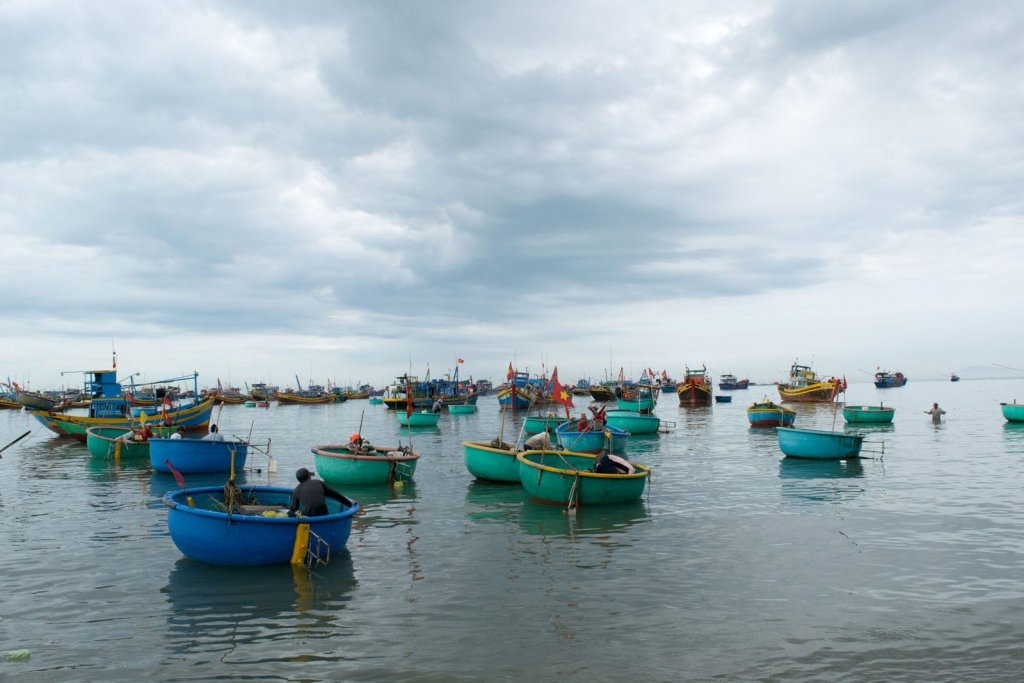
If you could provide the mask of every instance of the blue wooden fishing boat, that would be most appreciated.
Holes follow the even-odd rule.
[[[1015,399],[1013,403],[1000,403],[1002,414],[1005,419],[1010,422],[1024,422],[1024,404],[1018,404]]]
[[[464,449],[464,460],[467,470],[475,477],[482,480],[519,483],[519,466],[516,458],[517,454],[513,445],[503,444],[497,440],[490,442],[475,442],[463,441],[461,445]]]
[[[801,429],[790,427],[779,427],[777,432],[780,449],[786,456],[822,460],[834,460],[859,457],[864,436],[857,434],[848,434],[841,432]]]
[[[327,500],[329,515],[310,517],[288,517],[286,513],[291,497],[291,489],[265,486],[240,488],[245,504],[235,506],[229,511],[225,504],[224,487],[205,487],[169,492],[163,499],[168,508],[168,527],[171,538],[180,551],[190,559],[211,564],[245,566],[280,564],[303,561],[309,549],[324,561],[344,547],[350,535],[352,518],[361,509],[357,501],[347,505],[331,499]]]
[[[537,434],[549,428],[553,429],[568,420],[568,418],[557,416],[551,413],[541,415],[530,415],[525,419],[524,432],[529,435]]]
[[[631,463],[636,471],[630,474],[601,474],[593,471],[597,456],[565,451],[528,451],[517,454],[520,481],[530,497],[543,501],[573,507],[580,505],[599,505],[621,503],[637,500],[642,496],[650,473],[649,468],[636,463]]]
[[[407,447],[399,446],[394,448],[369,446],[357,447],[351,444],[342,445],[323,445],[312,448],[315,470],[323,480],[333,485],[349,486],[382,484],[412,480],[420,454]]]
[[[527,411],[535,401],[539,393],[529,381],[529,374],[525,372],[514,372],[513,377],[507,385],[498,391],[498,402],[501,410],[518,410]]]
[[[886,371],[880,371],[875,373],[874,378],[874,384],[876,388],[895,388],[904,386],[907,382],[908,378],[904,376],[902,372],[897,372],[893,373]]]
[[[715,395],[715,402],[720,403],[729,403],[733,400],[731,395]]]
[[[174,469],[183,474],[198,473],[226,473],[244,468],[249,445],[241,440],[184,439],[158,438],[149,440],[149,456],[151,465],[156,472],[171,473]]]
[[[589,430],[582,432],[578,431],[578,423],[573,419],[556,427],[555,434],[556,440],[565,449],[574,452],[596,454],[607,449],[610,453],[621,455],[625,453],[629,433],[621,429],[607,425],[602,429]]]
[[[790,426],[794,424],[797,415],[795,410],[781,406],[769,400],[765,400],[751,405],[747,410],[747,414],[751,427],[769,427]]]
[[[400,425],[408,427],[435,427],[439,424],[440,414],[424,410],[409,414],[405,411],[397,411],[395,414]]]
[[[887,424],[892,422],[894,416],[895,408],[882,406],[858,405],[847,405],[843,407],[844,420],[851,423]]]
[[[606,414],[607,425],[624,431],[632,435],[657,433],[660,427],[661,421],[659,417],[650,413],[642,413],[638,411],[618,410],[608,410]]]

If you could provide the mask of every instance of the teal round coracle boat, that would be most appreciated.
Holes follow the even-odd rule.
[[[448,413],[454,415],[469,414],[475,414],[477,411],[477,406],[472,404],[464,404],[460,405],[456,404],[457,405],[448,405]]]
[[[630,474],[603,474],[592,471],[598,456],[560,451],[526,451],[518,454],[519,476],[521,483],[530,496],[543,501],[564,505],[599,505],[621,503],[637,500],[642,496],[650,473],[647,467],[632,462],[637,472]]]
[[[426,411],[415,412],[408,414],[404,411],[400,410],[395,412],[399,425],[411,427],[437,427],[440,418],[440,414]]]
[[[1024,422],[1024,404],[1018,404],[1015,399],[1013,403],[1000,403],[1003,417],[1008,421],[1013,422]]]
[[[606,412],[607,425],[634,434],[646,434],[657,433],[660,427],[661,420],[657,416],[629,410],[612,410]]]
[[[844,418],[847,422],[852,423],[887,424],[892,422],[894,416],[895,408],[880,406],[869,406],[865,405],[857,406],[850,406],[848,405],[843,407],[843,412]]]
[[[617,399],[617,408],[622,411],[649,411],[655,409],[655,402],[653,398],[641,398],[637,400],[629,400]]]
[[[555,434],[558,442],[566,450],[576,452],[597,454],[605,450],[611,453],[622,456],[625,452],[629,432],[609,425],[602,429],[589,429],[583,432],[578,431],[578,422],[570,421],[556,427]]]
[[[368,401],[370,405],[379,405],[383,404],[383,398],[376,396],[371,396]]]
[[[132,441],[134,430],[116,427],[91,427],[86,430],[86,439],[88,449],[93,456],[99,458],[108,457],[137,459],[149,459],[149,441]],[[156,427],[154,431],[154,437],[168,436],[173,430],[166,428]]]
[[[464,441],[460,444],[464,447],[464,459],[467,470],[478,479],[491,481],[519,483],[519,465],[516,458],[517,453],[511,444],[501,444],[497,439],[492,442],[474,442]]]
[[[799,429],[791,427],[778,427],[777,432],[780,449],[786,456],[821,460],[835,460],[858,457],[860,452],[864,436],[859,434],[847,434],[839,432],[804,429]]]
[[[525,433],[531,435],[538,434],[544,431],[548,428],[553,429],[559,425],[567,421],[568,418],[559,417],[551,414],[545,415],[531,415],[526,417],[524,428]]]
[[[316,472],[323,480],[332,485],[347,486],[382,484],[412,479],[420,454],[407,447],[388,448],[372,447],[357,450],[347,445],[321,445],[311,449],[314,456],[314,467]]]

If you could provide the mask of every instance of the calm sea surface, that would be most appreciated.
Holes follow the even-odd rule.
[[[0,461],[0,652],[28,648],[29,661],[0,661],[0,679],[27,681],[249,680],[460,681],[501,680],[1021,681],[1024,668],[1024,426],[1004,423],[998,402],[1024,399],[1024,380],[914,382],[901,389],[876,390],[871,384],[851,384],[847,401],[896,406],[894,426],[871,432],[871,458],[847,463],[804,462],[781,458],[774,432],[749,430],[744,408],[774,387],[732,392],[734,403],[683,410],[667,395],[656,412],[676,427],[668,434],[630,440],[629,457],[654,469],[648,493],[637,504],[566,512],[529,501],[520,488],[475,482],[465,469],[460,440],[492,440],[502,427],[494,396],[483,398],[476,416],[443,416],[439,429],[414,432],[413,446],[423,454],[412,486],[343,490],[364,505],[346,549],[314,573],[290,568],[219,568],[185,560],[168,537],[162,496],[176,487],[172,477],[151,473],[147,463],[128,466],[91,458],[84,445],[55,437],[24,412],[0,411],[0,447],[29,429],[34,435],[5,452]],[[379,445],[409,441],[385,407],[354,401],[328,406],[224,407],[221,431],[271,441],[279,472],[247,472],[242,481],[293,487],[296,467],[312,467],[311,445],[343,442],[364,417],[363,433]],[[797,426],[832,428],[830,406],[798,406]],[[923,412],[935,400],[949,412],[937,428]],[[192,476],[188,485],[222,485],[225,476]],[[519,419],[504,423],[505,438],[518,434]]]

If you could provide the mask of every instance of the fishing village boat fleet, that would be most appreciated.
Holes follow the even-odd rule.
[[[823,380],[808,366],[794,364],[790,367],[788,382],[777,384],[777,389],[782,400],[786,402],[831,402],[837,394],[846,389],[845,380],[834,378]]]
[[[711,405],[712,401],[712,389],[706,373],[706,365],[699,369],[685,368],[684,378],[677,383],[676,391],[679,399],[679,406]]]
[[[213,408],[213,398],[174,405],[163,404],[160,408],[152,407],[153,414],[149,414],[145,409],[134,408],[131,402],[131,395],[123,393],[122,386],[117,379],[117,370],[105,370],[86,371],[85,392],[91,399],[87,415],[80,415],[64,412],[31,411],[32,415],[50,430],[61,436],[74,438],[86,442],[88,427],[113,427],[129,429],[144,422],[149,418],[167,427],[180,427],[185,431],[206,431]],[[198,372],[193,375],[146,383],[150,385],[163,385],[179,381],[192,380],[194,387],[194,395],[198,395],[197,384]]]
[[[229,486],[183,489],[169,493],[163,498],[168,510],[168,530],[174,544],[189,559],[210,564],[242,566],[327,563],[332,552],[339,552],[346,544],[351,532],[352,518],[360,509],[359,503],[350,500],[346,503],[327,499],[328,514],[314,517],[292,517],[287,514],[292,492],[289,488],[262,486],[235,488],[242,500],[238,503],[225,494]]]
[[[874,386],[877,388],[895,388],[905,386],[909,378],[904,376],[902,372],[891,373],[887,371],[877,371],[874,376]]]

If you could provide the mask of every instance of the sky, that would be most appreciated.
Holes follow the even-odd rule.
[[[767,382],[782,380],[796,358],[825,374],[863,380],[878,367],[936,380],[959,368],[997,363],[1021,368],[1024,165],[1024,4],[981,1],[791,1],[333,2],[102,2],[2,0],[0,4],[0,374],[38,389],[81,383],[63,371],[106,368],[116,348],[119,369],[152,380],[198,370],[201,384],[302,381],[384,384],[403,372],[459,373],[501,382],[510,362],[534,374],[557,366],[562,382],[655,369],[679,377],[687,364]]]

